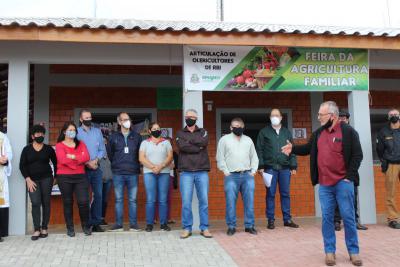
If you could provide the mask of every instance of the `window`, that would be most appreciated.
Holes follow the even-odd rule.
[[[108,136],[113,132],[118,130],[117,115],[118,117],[119,112],[123,111],[127,112],[130,116],[132,121],[132,129],[133,129],[140,134],[143,134],[143,130],[147,129],[148,123],[156,119],[156,109],[148,109],[120,108],[95,108],[91,109],[89,108],[92,114],[92,120],[95,126],[101,128],[104,135]],[[78,123],[79,121],[79,116],[80,108],[75,108],[75,122]]]
[[[270,124],[269,115],[271,109],[244,109],[236,108],[232,109],[228,108],[226,109],[222,108],[216,110],[216,119],[217,123],[216,136],[218,141],[220,137],[226,134],[230,134],[230,124],[232,119],[236,117],[242,118],[245,124],[245,129],[244,134],[248,135],[253,141],[256,145],[257,136],[260,130],[267,125]],[[287,128],[291,131],[292,127],[292,111],[289,109],[281,109],[283,116],[282,125]]]

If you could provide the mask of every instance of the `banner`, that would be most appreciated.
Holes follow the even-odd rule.
[[[339,91],[368,90],[369,79],[368,50],[360,49],[309,48],[268,46],[262,47],[234,46],[184,46],[184,81],[185,89],[189,91],[309,91]]]

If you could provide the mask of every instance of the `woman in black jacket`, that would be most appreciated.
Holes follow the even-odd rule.
[[[50,200],[53,183],[53,171],[50,165],[51,160],[55,174],[57,163],[56,155],[54,150],[50,145],[44,144],[45,128],[41,125],[34,125],[31,132],[32,143],[28,145],[23,149],[20,160],[20,170],[26,182],[28,191],[32,204],[32,213],[34,228],[34,232],[31,238],[34,242],[40,238],[45,238],[49,235],[47,231],[50,215]],[[40,217],[41,213],[41,207],[43,210],[42,218]]]

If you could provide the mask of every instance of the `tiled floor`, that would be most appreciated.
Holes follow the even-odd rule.
[[[134,233],[130,232],[118,233],[95,233],[88,238],[79,233],[75,238],[66,237],[63,226],[51,227],[49,238],[34,242],[30,240],[30,236],[7,237],[5,242],[0,243],[0,266],[133,266],[250,266],[277,266],[288,267],[292,266],[301,267],[324,266],[324,257],[320,223],[318,219],[311,218],[295,220],[302,226],[298,229],[284,228],[281,222],[277,222],[277,228],[273,230],[265,229],[265,220],[257,221],[258,236],[253,236],[244,232],[242,227],[238,227],[238,232],[230,238],[225,234],[226,228],[223,221],[212,222],[212,229],[215,239],[205,239],[197,234],[186,240],[179,240],[179,224],[174,226],[175,230],[170,232]],[[394,266],[400,266],[400,230],[394,230],[387,227],[383,222],[376,225],[371,225],[369,230],[359,232],[361,255],[365,266],[389,267]],[[352,266],[348,258],[344,242],[344,231],[337,232],[337,266]]]

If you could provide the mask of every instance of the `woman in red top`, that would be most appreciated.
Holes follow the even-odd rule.
[[[91,235],[91,230],[88,224],[89,216],[89,191],[88,182],[85,173],[85,163],[90,159],[88,151],[85,144],[77,139],[77,126],[72,122],[67,122],[62,129],[56,145],[57,167],[57,178],[63,201],[64,209],[64,214],[67,230],[67,235],[71,237],[75,236],[73,220],[73,195],[75,192],[83,231],[86,235]]]

